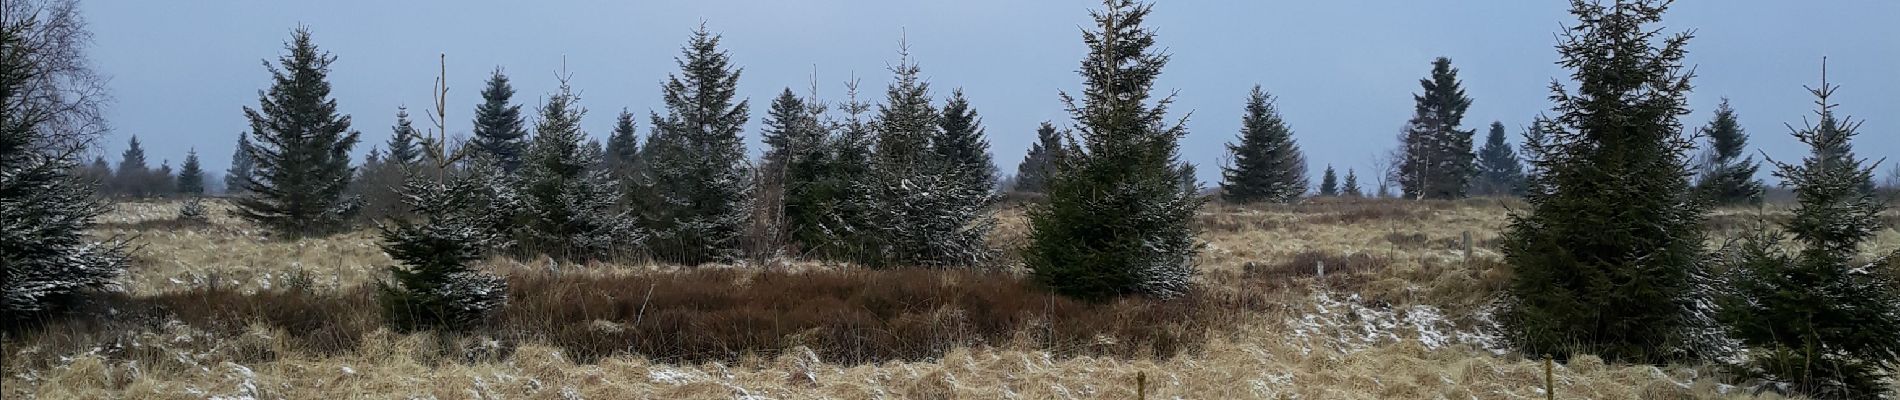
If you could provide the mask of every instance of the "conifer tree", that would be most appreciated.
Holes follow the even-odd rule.
[[[195,149],[190,149],[177,175],[175,187],[178,193],[189,197],[202,196],[205,192],[204,176]]]
[[[1202,199],[1185,191],[1177,165],[1178,140],[1187,133],[1183,123],[1167,121],[1167,108],[1173,98],[1150,99],[1150,91],[1169,56],[1151,49],[1155,42],[1154,30],[1141,26],[1152,6],[1128,0],[1105,0],[1104,9],[1091,13],[1097,29],[1082,32],[1089,50],[1079,69],[1085,84],[1079,98],[1065,93],[1061,96],[1075,121],[1080,144],[1058,160],[1056,173],[1049,177],[1047,202],[1030,207],[1030,243],[1021,255],[1036,281],[1066,295],[1086,299],[1103,299],[1128,293],[1167,297],[1185,294],[1195,273],[1194,258],[1199,249],[1192,223]]]
[[[1329,164],[1324,171],[1321,183],[1319,189],[1319,196],[1324,197],[1331,197],[1338,196],[1340,192],[1338,184],[1338,179],[1332,166]]]
[[[970,154],[983,152],[987,146],[980,138],[974,115],[967,112],[967,101],[958,112],[965,112],[954,141],[943,129],[943,114],[933,106],[928,84],[922,80],[920,67],[909,58],[908,48],[900,48],[900,62],[891,68],[896,77],[887,89],[886,102],[878,109],[874,183],[878,201],[873,220],[880,232],[877,248],[880,254],[873,264],[886,265],[939,267],[963,267],[981,265],[994,255],[983,239],[994,224],[986,209],[992,200],[993,178],[987,172],[967,171],[964,168],[982,168],[971,163],[987,163],[987,153],[976,160],[969,159]],[[962,148],[941,149],[939,144]],[[951,160],[951,155],[964,158]]]
[[[80,291],[107,288],[124,272],[127,261],[122,240],[98,241],[87,232],[94,226],[94,218],[106,211],[108,206],[96,197],[94,184],[67,173],[80,162],[76,157],[100,134],[89,125],[65,123],[98,119],[98,97],[61,97],[86,91],[90,65],[83,56],[84,42],[60,41],[85,32],[84,24],[65,25],[63,29],[46,27],[44,20],[10,11],[0,14],[0,328],[11,328],[54,311],[71,302]],[[42,16],[59,20],[61,16],[76,17],[70,2],[43,10]],[[63,60],[63,65],[48,65],[49,60]]]
[[[1760,201],[1764,190],[1763,183],[1754,177],[1760,166],[1751,156],[1745,156],[1748,135],[1740,126],[1734,110],[1726,98],[1716,108],[1714,118],[1699,131],[1709,139],[1710,145],[1704,157],[1696,188],[1716,204],[1742,204]]]
[[[996,168],[989,153],[989,146],[977,112],[971,106],[961,89],[955,89],[942,109],[939,124],[939,136],[933,138],[931,145],[937,157],[945,163],[944,170],[955,174],[954,178],[962,182],[961,187],[971,192],[964,195],[974,197],[983,197],[994,190],[996,183]]]
[[[498,66],[492,73],[481,93],[484,102],[476,107],[473,134],[468,145],[473,147],[480,157],[486,157],[496,161],[506,172],[513,172],[519,167],[528,142],[526,124],[521,114],[521,105],[510,103],[515,92],[503,70]]]
[[[234,195],[247,193],[246,188],[256,168],[255,160],[251,158],[251,145],[248,133],[240,133],[231,161],[231,166],[227,169],[224,179],[225,184],[224,188],[225,193]]]
[[[1491,124],[1484,146],[1478,151],[1477,170],[1471,194],[1494,196],[1517,196],[1523,194],[1525,176],[1521,164],[1515,151],[1506,142],[1504,124],[1495,121]]]
[[[508,235],[511,212],[522,207],[511,188],[511,175],[500,171],[493,161],[485,157],[475,157],[465,169],[444,171],[439,179],[419,175],[409,180],[401,190],[412,214],[422,216],[422,222],[399,219],[382,231],[382,249],[400,264],[389,267],[391,279],[377,282],[384,315],[398,331],[429,329],[463,330],[476,326],[507,303],[507,283],[499,277],[475,270],[468,265],[494,252],[514,248],[515,244]],[[448,160],[432,158],[444,153],[435,150],[427,155],[435,166],[447,166]]]
[[[1702,223],[1705,211],[1691,190],[1684,172],[1691,143],[1677,120],[1685,114],[1690,75],[1680,66],[1690,34],[1663,35],[1652,25],[1660,22],[1669,2],[1665,0],[1617,0],[1610,4],[1575,0],[1570,11],[1580,22],[1559,37],[1560,64],[1572,70],[1575,85],[1551,84],[1555,116],[1536,129],[1546,138],[1528,141],[1536,153],[1528,210],[1514,214],[1500,246],[1513,271],[1501,317],[1509,339],[1526,354],[1597,354],[1611,360],[1654,362],[1695,358],[1707,354],[1716,328],[1702,306],[1706,301]]]
[[[156,195],[152,181],[153,172],[149,167],[146,160],[145,152],[137,136],[133,135],[129,140],[127,149],[122,152],[120,161],[114,176],[113,186],[117,194],[137,198],[143,198]]]
[[[289,236],[325,234],[340,230],[361,206],[359,198],[344,195],[354,174],[348,153],[359,141],[359,133],[350,129],[350,116],[338,114],[336,101],[330,97],[330,84],[325,80],[336,57],[319,50],[312,40],[308,29],[299,27],[285,49],[290,53],[279,57],[279,66],[266,65],[272,75],[272,87],[267,91],[259,91],[259,108],[244,107],[244,111],[252,126],[250,156],[256,164],[256,172],[243,184],[249,194],[236,200],[237,215]]]
[[[614,256],[626,246],[638,245],[642,235],[634,231],[632,218],[617,209],[621,194],[607,171],[595,168],[601,157],[600,150],[583,146],[582,141],[586,136],[579,125],[586,111],[577,104],[579,99],[563,77],[560,87],[541,108],[534,137],[520,170],[521,196],[525,204],[525,224],[521,244],[524,250],[544,253],[559,258],[575,260],[594,260]]]
[[[1745,241],[1729,260],[1730,290],[1721,299],[1721,315],[1735,337],[1752,349],[1745,373],[1790,386],[1795,392],[1819,398],[1893,398],[1893,387],[1882,383],[1900,368],[1900,251],[1864,260],[1860,255],[1881,229],[1881,213],[1887,204],[1862,188],[1872,183],[1875,167],[1852,155],[1851,143],[1860,122],[1834,115],[1828,99],[1837,87],[1827,85],[1825,77],[1821,86],[1810,90],[1817,98],[1819,122],[1792,133],[1812,150],[1800,164],[1775,163],[1784,186],[1793,188],[1797,201],[1793,216],[1781,229],[1794,237],[1796,245],[1783,244],[1782,235],[1762,229]]]
[[[1273,103],[1273,99],[1256,84],[1249,96],[1237,142],[1226,145],[1233,165],[1223,168],[1222,196],[1226,201],[1239,203],[1292,201],[1305,193],[1308,187],[1305,157],[1292,137],[1292,131],[1282,119]]]
[[[1398,180],[1405,197],[1417,199],[1454,199],[1464,197],[1474,171],[1472,141],[1475,131],[1461,129],[1462,118],[1472,101],[1465,93],[1449,58],[1441,57],[1434,60],[1431,77],[1419,80],[1423,91],[1415,96],[1415,114],[1409,122],[1401,146],[1403,153]]]
[[[1016,185],[1013,190],[1019,192],[1042,193],[1045,189],[1048,176],[1054,169],[1054,164],[1065,147],[1062,137],[1053,124],[1048,121],[1044,121],[1037,130],[1037,141],[1033,143],[1024,158],[1019,164],[1015,178]]]
[[[662,85],[666,112],[652,114],[647,163],[648,193],[655,203],[643,221],[653,238],[649,247],[657,259],[690,265],[737,260],[739,254],[739,238],[750,216],[752,184],[741,131],[748,118],[748,100],[734,101],[740,70],[730,65],[730,55],[718,47],[720,37],[711,33],[700,25],[676,62],[681,70]]]
[[[163,160],[159,168],[153,170],[145,181],[147,191],[153,197],[161,197],[173,194],[176,190],[175,182],[176,178],[173,169],[169,164],[169,160]]]
[[[761,169],[767,172],[768,179],[776,179],[776,175],[780,174],[793,154],[799,150],[791,146],[791,141],[811,123],[805,120],[810,117],[805,102],[792,92],[790,88],[785,88],[771,104],[764,121],[764,128],[761,132],[762,141],[766,146]]]
[[[1344,180],[1342,192],[1343,196],[1356,198],[1363,197],[1363,193],[1358,183],[1355,171],[1349,168],[1348,172]]]
[[[621,113],[617,116],[614,129],[611,133],[604,149],[603,160],[603,168],[609,171],[615,179],[623,184],[631,179],[638,171],[640,148],[639,138],[633,114],[623,108]]]
[[[392,134],[386,145],[387,153],[382,162],[403,166],[414,166],[421,160],[421,150],[418,142],[420,134],[414,127],[405,107],[398,107],[396,124],[392,128]]]

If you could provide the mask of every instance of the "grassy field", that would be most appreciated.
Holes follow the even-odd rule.
[[[1148,398],[1378,399],[1543,399],[1544,363],[1506,350],[1490,317],[1491,304],[1508,275],[1494,246],[1514,201],[1472,200],[1457,202],[1321,201],[1298,205],[1250,207],[1210,205],[1200,219],[1205,249],[1196,293],[1180,300],[1080,304],[1049,295],[1022,281],[1019,272],[864,271],[806,262],[686,269],[635,263],[550,266],[547,260],[492,259],[481,268],[508,276],[514,291],[510,306],[493,326],[467,333],[397,333],[381,328],[373,284],[392,261],[378,249],[374,230],[295,242],[267,241],[260,230],[215,211],[211,225],[175,224],[176,203],[125,203],[103,219],[98,234],[130,237],[136,257],[120,291],[100,296],[77,315],[5,337],[1,398],[320,398],[337,394],[368,398],[631,398],[850,399],[1135,398],[1137,375],[1145,375]],[[1718,368],[1705,365],[1614,365],[1585,355],[1553,370],[1559,398],[1635,399],[1752,398],[1749,390],[1728,385]],[[1712,218],[1711,247],[1763,219],[1787,218],[1785,209],[1721,209]],[[1021,244],[1023,214],[1010,208],[991,241],[1006,249]],[[1900,234],[1891,222],[1870,252],[1900,250]]]

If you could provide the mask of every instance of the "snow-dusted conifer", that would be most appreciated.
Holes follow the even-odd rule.
[[[986,208],[992,198],[992,184],[981,184],[979,172],[962,170],[977,160],[964,159],[950,160],[934,144],[951,144],[940,124],[942,115],[931,103],[928,84],[921,79],[919,67],[909,58],[908,49],[902,48],[900,62],[891,68],[896,78],[887,88],[886,103],[880,106],[877,122],[875,177],[877,200],[876,216],[872,220],[881,232],[879,264],[934,267],[961,267],[978,265],[990,259],[992,253],[983,239],[994,223]],[[954,145],[970,147],[982,144],[980,137],[972,139],[967,136],[981,132],[965,102],[963,127],[955,140],[967,141]],[[947,149],[964,157],[973,149]]]
[[[718,47],[720,37],[700,26],[676,61],[681,70],[662,84],[665,112],[652,114],[644,180],[648,211],[643,224],[652,236],[648,247],[652,256],[660,260],[691,265],[713,262],[727,262],[739,259],[739,238],[750,218],[752,181],[741,130],[748,119],[748,101],[735,99],[740,70],[730,65],[730,55]]]
[[[248,194],[236,200],[237,215],[289,236],[331,233],[342,229],[361,207],[360,198],[344,195],[354,175],[350,160],[350,149],[358,142],[359,133],[350,129],[350,116],[338,114],[336,101],[330,97],[330,85],[326,79],[335,57],[318,49],[306,28],[298,28],[286,48],[290,53],[279,57],[281,67],[271,66],[272,86],[268,91],[260,91],[258,108],[245,107],[244,111],[252,127],[251,157],[256,164],[256,173],[243,183]]]
[[[1272,98],[1256,84],[1248,98],[1237,143],[1227,144],[1233,165],[1223,167],[1222,198],[1227,201],[1241,203],[1256,202],[1284,202],[1291,201],[1306,193],[1309,183],[1304,155],[1292,137],[1292,132],[1276,110]]]
[[[586,110],[577,104],[579,100],[563,76],[560,86],[542,105],[534,136],[520,169],[521,198],[526,205],[520,246],[526,251],[548,254],[558,258],[580,260],[603,259],[624,253],[628,247],[638,245],[643,236],[634,231],[632,219],[619,208],[620,193],[608,171],[595,167],[601,158],[600,150],[582,144],[585,134],[578,126]]]

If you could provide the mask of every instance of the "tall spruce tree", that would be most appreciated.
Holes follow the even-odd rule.
[[[1065,147],[1062,136],[1051,122],[1045,121],[1037,128],[1037,141],[1033,143],[1018,167],[1015,179],[1014,192],[1042,193],[1045,189],[1049,174],[1054,171],[1054,166]]]
[[[1755,177],[1760,165],[1754,161],[1752,156],[1745,156],[1748,135],[1740,126],[1734,110],[1725,97],[1716,109],[1714,117],[1700,132],[1709,139],[1709,147],[1703,158],[1701,168],[1696,185],[1697,189],[1716,204],[1736,204],[1759,203],[1764,192],[1763,182]]]
[[[1256,84],[1249,96],[1242,122],[1242,129],[1238,136],[1238,143],[1226,144],[1233,165],[1223,167],[1222,197],[1227,201],[1240,203],[1261,202],[1285,202],[1294,200],[1306,192],[1308,183],[1305,157],[1292,137],[1292,132],[1277,111],[1272,98]]]
[[[643,220],[653,236],[649,249],[660,260],[691,265],[703,263],[733,261],[739,258],[739,236],[750,217],[752,184],[741,131],[748,118],[748,101],[735,99],[740,70],[730,65],[730,54],[718,48],[720,37],[711,33],[702,24],[676,60],[682,72],[670,75],[662,87],[666,112],[652,114],[647,163],[648,191],[655,203]]]
[[[1182,123],[1168,121],[1167,109],[1172,97],[1149,100],[1153,84],[1168,60],[1168,55],[1153,50],[1155,31],[1142,26],[1152,6],[1128,0],[1105,0],[1103,9],[1091,13],[1097,29],[1083,31],[1083,41],[1090,48],[1079,69],[1085,83],[1079,99],[1064,92],[1062,98],[1075,121],[1081,145],[1057,161],[1057,172],[1049,177],[1047,203],[1030,206],[1030,244],[1021,254],[1035,281],[1068,296],[1097,300],[1125,294],[1144,294],[1166,298],[1186,293],[1195,272],[1194,260],[1200,246],[1191,223],[1203,200],[1185,190],[1177,166],[1178,140],[1188,132]]]
[[[224,176],[224,193],[235,195],[247,193],[246,188],[249,181],[255,172],[256,164],[252,156],[251,144],[248,133],[240,133],[234,152],[231,159],[231,163]]]
[[[119,195],[137,198],[149,197],[158,194],[153,192],[154,186],[151,181],[153,172],[147,163],[145,152],[139,139],[135,134],[129,139],[127,149],[121,153],[121,159],[113,176],[112,191]]]
[[[1340,192],[1337,175],[1333,167],[1329,164],[1324,171],[1320,185],[1318,189],[1318,195],[1322,197],[1331,197],[1338,196]]]
[[[1690,188],[1685,172],[1687,151],[1694,146],[1677,119],[1685,113],[1690,74],[1680,66],[1690,34],[1664,36],[1652,25],[1660,22],[1669,2],[1662,0],[1617,0],[1610,4],[1575,0],[1570,11],[1579,19],[1559,40],[1560,64],[1572,70],[1575,92],[1559,82],[1552,83],[1555,116],[1536,129],[1545,138],[1531,141],[1536,153],[1528,210],[1514,214],[1500,246],[1513,273],[1501,318],[1509,339],[1527,354],[1554,354],[1563,359],[1573,354],[1597,354],[1612,360],[1655,362],[1705,356],[1714,328],[1703,306],[1706,302],[1702,223],[1705,210]]]
[[[177,175],[174,187],[179,194],[187,196],[202,196],[205,192],[204,174],[194,147],[189,151]]]
[[[965,102],[958,111],[963,114],[957,128],[964,130],[953,135],[943,130],[943,114],[933,106],[928,84],[922,80],[920,67],[910,59],[907,48],[900,47],[900,63],[892,67],[894,81],[888,86],[885,104],[880,106],[877,121],[876,158],[873,182],[877,196],[874,220],[880,233],[874,265],[920,266],[941,268],[977,266],[989,260],[994,254],[983,240],[995,222],[986,209],[992,200],[993,176],[987,171],[972,171],[987,162],[986,145],[980,137],[980,128]],[[971,160],[970,154],[984,153],[979,159]]]
[[[972,191],[965,196],[982,197],[995,190],[996,182],[996,167],[989,152],[989,146],[977,112],[965,97],[961,89],[955,89],[942,109],[939,122],[939,136],[933,138],[931,145],[937,156],[944,164],[944,169],[952,173],[961,183],[962,189]]]
[[[635,231],[632,218],[618,209],[621,192],[614,186],[609,172],[595,167],[602,157],[600,150],[582,145],[586,136],[579,125],[586,111],[577,104],[579,100],[563,76],[558,91],[550,95],[541,109],[534,136],[520,171],[521,197],[526,206],[523,212],[526,221],[520,243],[522,249],[571,260],[591,260],[609,258],[629,246],[638,245],[643,235]]]
[[[1518,196],[1523,194],[1525,176],[1521,164],[1514,149],[1506,142],[1504,125],[1494,120],[1489,129],[1484,146],[1478,151],[1477,172],[1472,187],[1472,194],[1491,196]]]
[[[640,153],[640,143],[633,113],[623,109],[616,119],[615,126],[609,137],[604,149],[603,160],[603,168],[611,172],[615,179],[623,184],[637,173]]]
[[[1354,198],[1363,197],[1363,193],[1358,182],[1355,171],[1349,168],[1348,172],[1344,180],[1341,195]]]
[[[403,166],[415,166],[422,158],[421,149],[419,143],[420,133],[414,127],[405,107],[398,107],[396,124],[392,128],[391,138],[386,143],[387,153],[383,160],[387,163]]]
[[[799,150],[790,143],[811,123],[806,120],[811,117],[805,102],[788,88],[784,88],[771,104],[763,121],[764,127],[761,133],[762,141],[766,147],[761,168],[766,174],[767,179],[777,179],[777,175],[782,173],[792,155]]]
[[[1720,300],[1721,315],[1736,338],[1754,350],[1744,371],[1753,376],[1786,385],[1798,394],[1831,399],[1893,398],[1893,387],[1883,383],[1900,367],[1900,251],[1864,260],[1860,254],[1880,231],[1885,201],[1862,189],[1873,181],[1875,166],[1851,155],[1851,143],[1860,122],[1834,116],[1829,98],[1836,88],[1824,83],[1811,91],[1816,97],[1820,122],[1792,133],[1812,150],[1800,164],[1775,163],[1784,186],[1793,188],[1797,201],[1792,218],[1781,226],[1799,245],[1784,245],[1781,234],[1760,229],[1729,258],[1730,290]]]
[[[1449,58],[1439,57],[1433,61],[1431,76],[1419,81],[1423,91],[1415,96],[1415,114],[1409,122],[1401,144],[1403,152],[1398,180],[1405,197],[1417,199],[1452,199],[1464,197],[1474,171],[1472,144],[1475,130],[1465,130],[1460,128],[1465,113],[1472,101],[1465,93]]]
[[[58,310],[85,290],[106,288],[122,275],[127,262],[124,242],[95,240],[89,233],[95,217],[105,212],[108,206],[96,197],[94,184],[67,172],[78,165],[85,146],[100,135],[85,125],[64,122],[96,119],[97,98],[61,96],[80,93],[84,80],[91,70],[83,52],[83,42],[62,42],[55,40],[85,33],[84,23],[50,28],[39,17],[76,16],[76,9],[69,6],[48,8],[46,14],[0,13],[0,320],[0,328],[11,328]],[[55,59],[64,64],[49,65]]]
[[[793,158],[788,188],[786,214],[793,240],[806,247],[805,251],[829,259],[872,265],[878,262],[876,247],[881,236],[874,221],[878,210],[874,144],[876,131],[874,122],[865,116],[873,107],[857,99],[857,82],[847,82],[847,100],[839,106],[845,118],[824,128],[833,131],[822,141],[824,149],[809,149],[806,156]],[[813,116],[823,114],[825,107],[807,102]]]
[[[505,171],[512,172],[519,167],[528,142],[526,124],[522,116],[521,105],[511,103],[515,91],[503,69],[497,66],[492,72],[481,93],[484,102],[476,107],[473,132],[473,137],[468,144],[477,152],[477,157],[486,157],[496,161]]]
[[[354,174],[350,161],[350,151],[358,143],[360,134],[350,129],[350,116],[338,114],[336,101],[330,97],[330,85],[326,79],[335,57],[318,49],[307,28],[299,27],[286,47],[288,54],[279,57],[278,66],[266,65],[272,76],[272,87],[267,91],[259,91],[259,108],[244,107],[244,113],[252,125],[250,155],[256,165],[256,172],[243,184],[248,193],[236,201],[236,214],[285,235],[294,236],[331,233],[339,230],[360,209],[360,199],[344,196]]]

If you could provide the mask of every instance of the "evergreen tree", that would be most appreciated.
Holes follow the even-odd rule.
[[[481,93],[484,102],[476,107],[473,134],[469,144],[480,157],[487,157],[495,161],[507,172],[514,172],[519,166],[528,142],[526,124],[521,114],[521,105],[510,103],[515,92],[503,70],[498,66],[492,73]]]
[[[159,168],[153,170],[145,181],[146,191],[153,197],[162,197],[175,193],[177,189],[175,185],[176,179],[173,169],[169,164],[169,160],[163,160]]]
[[[1137,293],[1170,298],[1187,292],[1195,271],[1194,258],[1200,247],[1194,236],[1193,220],[1203,200],[1185,190],[1177,165],[1178,140],[1187,133],[1184,125],[1167,121],[1167,107],[1173,100],[1167,96],[1149,103],[1153,83],[1168,60],[1168,55],[1150,49],[1156,42],[1153,30],[1141,26],[1152,6],[1128,0],[1105,0],[1105,9],[1091,14],[1099,30],[1085,30],[1082,39],[1090,47],[1079,71],[1085,83],[1080,100],[1064,92],[1062,97],[1074,119],[1081,145],[1059,158],[1057,172],[1049,177],[1047,202],[1030,207],[1030,243],[1021,255],[1036,281],[1068,296],[1095,299]]]
[[[955,174],[954,178],[962,182],[961,187],[972,192],[965,196],[982,197],[993,191],[996,185],[996,168],[989,153],[989,145],[981,124],[981,119],[964,96],[961,89],[952,90],[951,96],[943,108],[939,122],[939,136],[933,138],[931,145],[937,157],[945,163],[944,170]]]
[[[350,116],[338,114],[336,100],[329,98],[330,84],[325,80],[336,57],[317,49],[308,30],[300,27],[285,48],[290,53],[279,57],[279,66],[267,66],[274,82],[268,91],[260,91],[258,108],[245,107],[244,111],[252,126],[250,156],[256,164],[256,172],[243,184],[249,194],[236,200],[237,215],[283,234],[294,236],[335,232],[360,209],[360,199],[344,196],[354,174],[349,157],[350,150],[358,143],[360,134],[350,129]]]
[[[521,244],[524,250],[546,253],[558,258],[577,260],[602,259],[613,256],[625,246],[638,245],[642,235],[634,232],[632,218],[617,210],[620,194],[608,172],[594,167],[601,157],[600,150],[584,147],[582,141],[586,136],[578,126],[585,112],[564,78],[558,91],[550,96],[541,109],[534,137],[520,171],[522,188],[520,192],[525,204],[526,223]]]
[[[0,319],[0,327],[11,328],[67,305],[80,291],[107,288],[123,273],[127,262],[123,241],[99,242],[88,235],[95,217],[105,212],[108,206],[94,196],[94,184],[67,173],[79,163],[80,150],[99,134],[81,125],[61,123],[94,118],[98,104],[93,100],[56,97],[73,89],[74,80],[67,79],[90,72],[80,47],[48,46],[47,27],[38,20],[8,11],[0,14]],[[77,12],[69,8],[47,10],[53,14]],[[83,25],[73,25],[70,32],[85,33]],[[56,58],[67,65],[45,65]]]
[[[1343,184],[1342,194],[1343,196],[1356,198],[1363,197],[1363,193],[1358,183],[1355,170],[1349,169]]]
[[[224,177],[226,193],[235,195],[247,193],[246,188],[256,168],[255,162],[251,155],[252,151],[252,146],[249,140],[249,135],[245,133],[240,133],[235,151],[232,157],[231,165],[228,169]]]
[[[907,49],[900,50],[901,60],[892,70],[896,77],[887,89],[886,101],[878,111],[874,182],[877,199],[873,220],[880,232],[877,243],[880,256],[872,262],[876,265],[943,267],[963,267],[981,265],[994,255],[983,239],[995,222],[986,209],[993,200],[993,177],[986,171],[965,170],[987,167],[987,153],[972,160],[971,154],[983,153],[987,146],[980,137],[980,128],[965,102],[958,111],[964,114],[956,127],[964,131],[953,135],[943,130],[943,114],[933,106],[928,84],[921,79],[919,66],[911,61]]]
[[[1734,204],[1759,203],[1764,191],[1763,183],[1754,177],[1760,166],[1751,156],[1746,156],[1747,133],[1741,128],[1735,113],[1726,98],[1716,108],[1714,119],[1699,131],[1709,139],[1710,146],[1703,159],[1703,163],[1696,186],[1698,191],[1709,197],[1710,201],[1719,204]]]
[[[1880,214],[1887,204],[1863,189],[1873,181],[1874,167],[1851,155],[1851,140],[1860,123],[1834,115],[1828,98],[1836,89],[1824,82],[1811,92],[1818,98],[1820,123],[1793,132],[1812,152],[1799,164],[1775,163],[1784,186],[1793,188],[1797,201],[1793,218],[1782,225],[1782,230],[1792,235],[1799,246],[1785,245],[1780,235],[1762,229],[1744,242],[1729,264],[1731,291],[1721,298],[1721,314],[1735,337],[1753,349],[1745,373],[1789,386],[1796,392],[1819,398],[1893,398],[1893,388],[1881,382],[1900,368],[1900,273],[1900,251],[1864,261],[1860,256],[1882,227]]]
[[[420,134],[413,126],[405,107],[398,108],[396,125],[392,126],[392,134],[386,145],[387,153],[383,160],[387,163],[403,166],[413,166],[422,159],[421,149],[418,142]]]
[[[624,109],[616,118],[615,127],[606,143],[603,156],[603,168],[611,172],[616,180],[624,183],[637,174],[640,150],[640,145],[633,114]]]
[[[175,187],[178,193],[191,197],[202,196],[205,192],[204,176],[195,149],[190,149],[177,175]]]
[[[785,88],[771,104],[764,121],[764,128],[761,132],[762,141],[766,146],[761,169],[766,172],[769,179],[776,179],[786,165],[789,158],[797,151],[789,142],[811,123],[806,120],[811,117],[803,100],[795,95],[789,88]]]
[[[1255,86],[1250,94],[1242,121],[1242,130],[1238,136],[1239,142],[1226,145],[1232,161],[1232,167],[1223,167],[1222,198],[1228,201],[1240,203],[1261,202],[1289,202],[1304,194],[1308,186],[1305,157],[1292,137],[1292,132],[1278,113],[1271,97],[1263,91],[1259,85]]]
[[[657,259],[690,265],[737,260],[739,253],[739,237],[749,218],[751,184],[741,131],[748,118],[748,101],[733,102],[741,70],[730,66],[730,55],[718,48],[720,38],[700,26],[676,62],[682,70],[662,85],[666,114],[652,114],[647,165],[649,193],[655,201],[644,221],[653,238],[649,247]]]
[[[1690,35],[1679,34],[1661,38],[1652,24],[1660,22],[1669,2],[1662,0],[1618,0],[1611,4],[1575,0],[1571,12],[1581,21],[1562,36],[1558,46],[1562,64],[1573,71],[1575,92],[1558,83],[1551,84],[1557,116],[1536,129],[1546,138],[1532,141],[1535,174],[1527,200],[1531,208],[1513,216],[1500,245],[1513,274],[1501,318],[1509,339],[1526,354],[1597,354],[1612,360],[1655,362],[1704,356],[1716,330],[1701,304],[1706,304],[1702,222],[1705,210],[1690,189],[1685,172],[1687,150],[1694,147],[1677,120],[1684,113],[1690,75],[1680,66]]]
[[[123,151],[117,170],[114,174],[113,191],[117,194],[137,198],[149,197],[158,194],[153,192],[154,186],[151,181],[153,174],[147,163],[145,153],[138,138],[135,134],[129,140],[127,149]]]
[[[1449,58],[1439,57],[1434,61],[1431,77],[1420,80],[1422,93],[1415,95],[1415,115],[1408,123],[1409,128],[1403,137],[1399,182],[1405,197],[1419,199],[1452,199],[1464,197],[1474,171],[1472,141],[1475,130],[1460,130],[1462,119],[1472,100],[1466,96]]]
[[[1319,196],[1324,197],[1331,197],[1338,196],[1340,192],[1337,177],[1333,167],[1329,164],[1324,172],[1319,190]]]
[[[1014,191],[1021,192],[1042,193],[1045,189],[1049,174],[1054,171],[1054,166],[1065,147],[1062,137],[1052,123],[1045,121],[1037,129],[1037,142],[1033,143],[1024,158],[1019,164],[1015,178],[1016,184]]]
[[[486,157],[476,157],[464,170],[447,172],[439,181],[419,176],[406,182],[402,191],[412,213],[424,217],[418,224],[397,218],[392,227],[383,230],[381,248],[400,264],[389,267],[391,279],[377,282],[385,316],[399,332],[433,328],[460,330],[474,327],[505,305],[507,300],[507,284],[502,278],[472,269],[469,265],[494,251],[513,248],[514,244],[506,234],[511,212],[522,207],[510,189],[511,177]],[[446,165],[444,160],[432,160],[438,165]]]
[[[1524,174],[1516,152],[1506,142],[1504,124],[1494,121],[1490,127],[1485,145],[1478,152],[1476,179],[1473,183],[1472,194],[1494,196],[1518,196],[1523,194]]]

